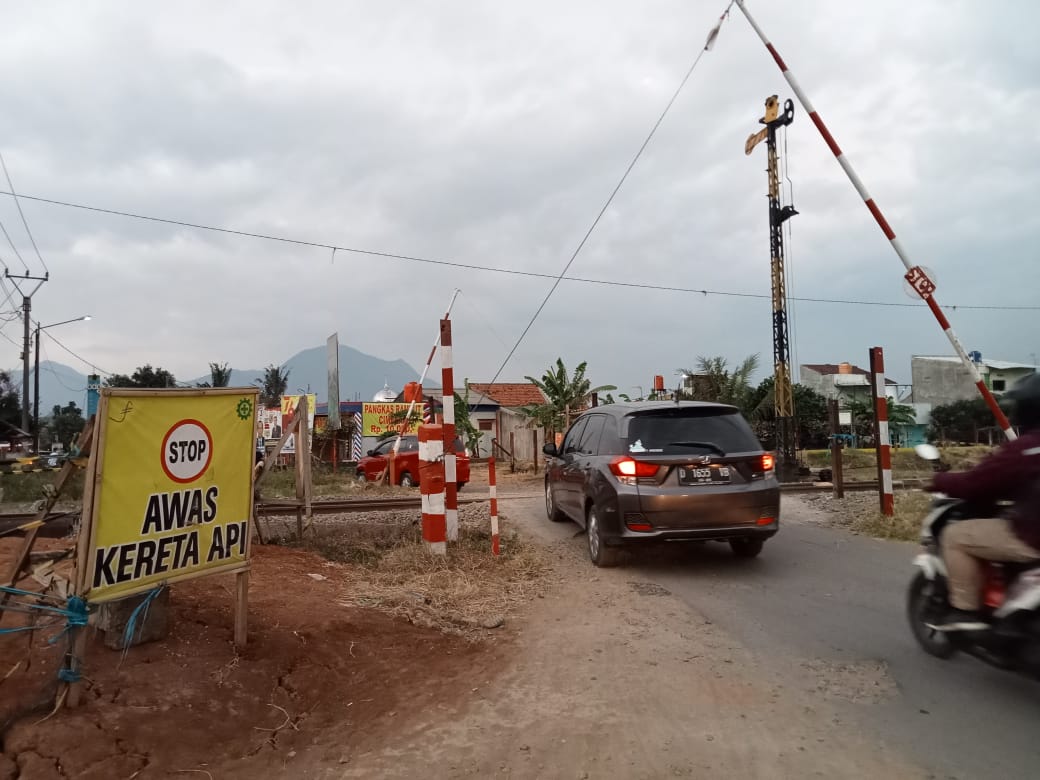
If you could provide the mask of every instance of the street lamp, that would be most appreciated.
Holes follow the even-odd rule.
[[[91,315],[84,315],[79,317],[41,326],[38,321],[35,330],[34,389],[33,428],[34,454],[39,455],[39,409],[40,391],[39,387],[40,343],[40,331],[68,323],[91,320]]]

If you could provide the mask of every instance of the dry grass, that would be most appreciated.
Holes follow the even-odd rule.
[[[919,491],[900,491],[895,494],[895,513],[893,517],[886,517],[878,511],[865,514],[850,526],[857,531],[878,538],[905,541],[917,541],[920,537],[922,519],[928,511],[931,499],[929,494]]]
[[[835,499],[828,495],[809,496],[799,497],[817,510],[823,512],[828,524],[854,532],[879,538],[906,541],[915,541],[919,538],[921,522],[929,507],[930,495],[918,490],[896,490],[895,495],[895,514],[892,518],[883,516],[880,511],[878,495],[874,492],[848,492],[843,499]]]
[[[875,449],[870,449],[843,449],[842,454],[845,479],[864,480],[877,480]],[[893,475],[895,479],[926,479],[932,475],[931,465],[918,457],[912,448],[893,448],[892,453]],[[941,448],[943,460],[949,463],[954,470],[962,470],[970,468],[992,451],[991,447],[981,445],[977,446],[954,446]],[[826,450],[808,450],[802,453],[806,463],[813,468],[830,468],[830,452]]]
[[[315,498],[342,497],[364,497],[398,495],[416,496],[418,492],[414,489],[358,481],[353,470],[348,471],[342,470],[334,473],[329,469],[313,469],[312,474],[313,494]],[[276,469],[266,476],[261,484],[260,494],[264,499],[294,497],[296,493],[295,472],[290,468]]]
[[[428,553],[423,545],[419,524],[412,519],[340,523],[318,526],[303,544],[332,561],[343,564],[337,575],[345,584],[341,604],[376,609],[420,625],[435,627],[444,632],[476,638],[488,628],[495,627],[524,603],[545,590],[551,566],[543,550],[504,527],[501,537],[501,556],[492,556],[487,507],[471,506],[460,510],[460,537],[444,557]]]

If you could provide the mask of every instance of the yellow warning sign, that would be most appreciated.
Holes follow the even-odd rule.
[[[181,390],[103,389],[98,418],[100,427],[92,472],[96,473],[89,520],[90,538],[82,584],[87,601],[98,602],[119,598],[167,583],[212,573],[237,571],[248,566],[253,470],[258,391],[255,387]]]

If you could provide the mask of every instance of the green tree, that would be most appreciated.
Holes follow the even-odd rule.
[[[574,416],[588,407],[592,393],[617,390],[616,386],[606,385],[593,388],[590,381],[585,376],[587,362],[584,361],[577,366],[572,377],[559,357],[554,367],[550,366],[540,381],[528,375],[524,377],[540,389],[547,399],[547,403],[529,405],[522,408],[522,412],[540,426],[553,432],[562,431],[569,427]]]
[[[211,378],[209,382],[203,382],[197,383],[197,387],[210,387],[217,388],[226,387],[230,384],[231,370],[227,363],[221,364],[211,362],[209,365]]]
[[[751,406],[754,396],[754,389],[751,385],[751,377],[758,368],[759,356],[755,354],[747,357],[733,370],[729,370],[727,360],[720,356],[707,358],[702,356],[697,357],[697,368],[679,369],[683,374],[695,378],[691,389],[683,392],[682,396],[695,400],[729,404],[736,406],[749,415],[755,411]]]
[[[121,388],[157,388],[174,387],[178,384],[172,373],[160,367],[153,368],[149,363],[136,369],[132,375],[112,374],[105,382],[106,387]]]
[[[46,423],[51,435],[51,440],[62,443],[68,446],[83,429],[85,422],[82,411],[75,402],[70,402],[64,407],[54,405],[49,419]]]
[[[464,440],[465,446],[474,457],[480,457],[480,445],[483,437],[478,427],[474,425],[470,415],[469,386],[467,381],[465,389],[465,397],[461,396],[456,392],[454,396],[456,430],[459,436]]]
[[[795,383],[792,388],[795,416],[796,443],[798,448],[817,448],[824,447],[828,444],[829,429],[827,399],[809,387]],[[774,377],[768,376],[752,391],[748,404],[752,411],[748,416],[753,428],[760,439],[767,448],[775,448],[776,432],[774,390]]]
[[[21,405],[19,392],[9,372],[0,370],[0,421],[14,427],[21,427]]]
[[[945,442],[949,441],[978,443],[980,430],[994,426],[993,416],[982,397],[976,399],[956,401],[935,406],[931,412],[931,422],[929,430],[929,438],[935,441]]]
[[[866,436],[873,435],[874,417],[874,399],[851,399],[846,404],[846,409],[851,413],[853,431],[858,436]],[[913,407],[896,403],[892,398],[886,398],[888,422],[891,429],[898,430],[914,425],[916,421],[916,415]]]
[[[284,395],[287,387],[290,369],[276,366],[272,364],[265,368],[263,377],[254,381],[260,388],[260,402],[265,406],[271,407],[280,405],[282,395]]]

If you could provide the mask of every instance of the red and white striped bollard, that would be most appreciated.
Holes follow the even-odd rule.
[[[491,531],[492,539],[492,554],[497,557],[500,553],[500,547],[499,526],[497,508],[497,493],[495,467],[495,458],[493,454],[488,458],[488,473],[490,508]]]
[[[445,513],[443,445],[441,425],[419,425],[418,430],[419,462],[419,482],[422,507],[421,511],[423,540],[430,552],[442,555],[446,555],[446,528]]]

